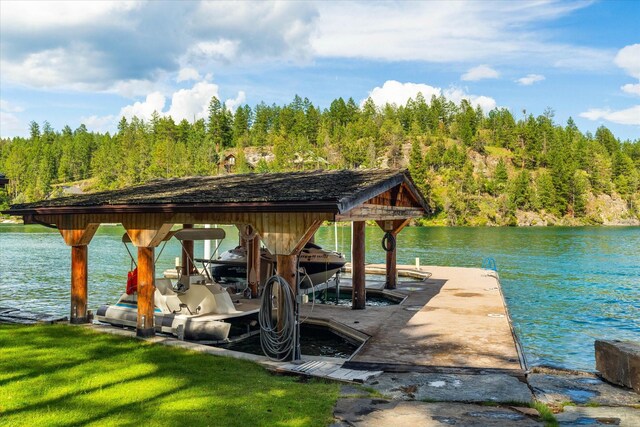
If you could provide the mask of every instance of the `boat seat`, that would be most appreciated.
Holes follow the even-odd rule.
[[[182,302],[176,294],[169,287],[169,291],[172,294],[163,295],[160,288],[156,288],[154,296],[154,303],[156,307],[160,308],[163,313],[167,313],[180,312]]]
[[[156,278],[155,281],[155,285],[157,290],[159,290],[162,295],[168,296],[172,296],[177,295],[173,290],[171,280],[167,278]]]

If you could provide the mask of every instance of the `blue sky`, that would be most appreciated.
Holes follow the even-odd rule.
[[[0,136],[27,135],[29,122],[48,120],[57,131],[67,124],[74,128],[83,123],[93,131],[113,131],[120,116],[148,118],[154,110],[178,120],[204,117],[210,96],[220,97],[231,109],[240,104],[289,103],[296,93],[325,108],[335,97],[354,98],[358,103],[370,96],[379,106],[387,102],[403,103],[419,91],[427,97],[441,93],[457,102],[466,98],[488,110],[495,107],[507,107],[519,118],[524,111],[538,115],[550,106],[560,124],[572,116],[582,131],[593,131],[603,123],[622,139],[640,139],[640,1],[554,1],[342,2],[125,2],[54,2],[0,1]]]

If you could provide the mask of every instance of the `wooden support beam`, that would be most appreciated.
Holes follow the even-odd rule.
[[[365,279],[365,229],[366,223],[363,221],[354,221],[352,224],[352,309],[365,309],[366,298]]]
[[[71,224],[57,223],[58,229],[64,240],[68,246],[81,246],[88,245],[92,239],[100,225],[99,223],[85,223]]]
[[[72,246],[71,253],[71,301],[70,324],[81,324],[89,322],[87,311],[87,288],[88,276],[87,272],[88,260],[88,245],[79,245],[77,246]]]
[[[422,208],[412,207],[387,206],[367,203],[363,204],[363,205],[356,207],[349,211],[335,216],[335,221],[354,221],[377,220],[403,220],[407,218],[416,218],[424,216],[425,212]]]
[[[133,245],[137,247],[155,247],[159,245],[171,230],[173,223],[162,223],[160,218],[152,217],[149,218],[137,218],[122,223]]]
[[[255,217],[253,224],[266,247],[274,254],[284,254],[291,255],[299,253],[327,217],[327,214],[305,213],[266,213]]]
[[[194,240],[182,240],[182,275],[186,276],[194,273],[195,267],[192,261],[194,258]],[[183,229],[193,229],[193,224],[183,224]]]
[[[397,246],[395,243],[392,251],[386,252],[386,272],[385,289],[396,289],[398,280],[397,269]],[[377,224],[386,232],[390,232],[395,240],[398,234],[411,220],[407,219],[406,220],[384,221],[377,221]]]
[[[138,312],[136,330],[137,337],[150,337],[155,334],[154,323],[154,311],[155,307],[154,303],[155,283],[154,247],[138,247],[138,274],[137,297],[137,308]]]
[[[247,242],[247,282],[250,289],[252,298],[257,298],[261,276],[261,258],[260,239],[258,235],[255,235],[254,238]]]

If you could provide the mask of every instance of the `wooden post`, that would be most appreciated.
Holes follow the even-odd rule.
[[[386,253],[386,276],[385,289],[396,289],[397,285],[397,277],[398,279],[397,270],[397,254],[395,244],[393,249]],[[395,239],[395,233],[392,233]]]
[[[363,221],[353,221],[352,224],[352,309],[365,309],[366,298],[365,281],[365,227],[366,223]]]
[[[392,251],[386,252],[386,276],[385,289],[396,289],[398,276],[397,273],[397,245],[394,243]],[[382,221],[377,221],[378,225],[386,232],[390,232],[395,241],[400,231],[410,222],[409,218],[404,220]]]
[[[59,217],[55,223],[66,244],[71,247],[71,271],[70,302],[71,304],[69,322],[72,324],[81,324],[89,322],[87,311],[88,281],[88,246],[92,238],[99,227],[99,223],[89,223],[83,218],[76,219],[72,216]]]
[[[255,237],[247,242],[247,282],[250,289],[252,298],[258,297],[258,293],[261,275],[260,255],[260,238],[256,235]]]
[[[164,223],[161,218],[134,218],[128,222],[122,222],[132,242],[138,249],[138,280],[137,293],[138,297],[137,308],[137,314],[136,335],[140,337],[149,337],[155,334],[154,318],[155,268],[154,262],[155,258],[155,247],[160,244],[170,231],[174,223]]]
[[[154,247],[138,247],[138,275],[137,296],[138,294],[137,306],[138,312],[136,329],[136,335],[140,337],[149,337],[155,335],[154,324],[154,298],[155,286],[154,279],[155,275],[154,256]]]
[[[290,285],[292,292],[294,301],[292,301],[295,305],[295,300],[297,292],[296,273],[297,255],[277,255],[277,273]],[[277,326],[279,333],[283,330],[284,324],[284,293],[280,291],[278,299]],[[297,360],[299,356],[297,353],[297,349],[294,349],[292,356],[292,360]]]
[[[84,245],[72,246],[71,257],[71,303],[70,324],[80,324],[89,322],[87,314],[87,284],[88,246]]]
[[[192,261],[194,258],[194,242],[191,240],[183,240],[182,243],[182,275],[186,276],[190,275],[194,273],[195,267]],[[193,224],[183,224],[183,229],[193,229]]]

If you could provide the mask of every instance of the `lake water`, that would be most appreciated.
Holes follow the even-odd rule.
[[[484,257],[492,257],[496,260],[505,297],[517,332],[530,365],[548,365],[575,369],[594,370],[593,342],[595,338],[640,340],[640,227],[530,228],[482,228],[406,227],[398,237],[398,263],[413,264],[418,256],[422,265],[434,265],[480,267]],[[69,315],[70,250],[57,232],[40,226],[0,225],[0,306],[20,306],[37,311]],[[89,306],[94,310],[104,302],[115,302],[125,287],[126,274],[130,267],[129,256],[120,239],[124,230],[118,226],[101,226],[89,247]],[[380,243],[383,233],[376,227],[367,227],[367,263],[384,262],[385,256]],[[178,242],[170,242],[157,262],[157,272],[173,267],[175,257],[181,255]],[[334,227],[322,227],[316,235],[316,242],[324,247],[335,249]],[[338,227],[338,251],[350,254],[350,231],[349,227]],[[223,241],[221,250],[229,249],[237,244],[237,233],[234,227],[226,227],[228,238]],[[196,243],[196,255],[202,254],[203,246]]]

